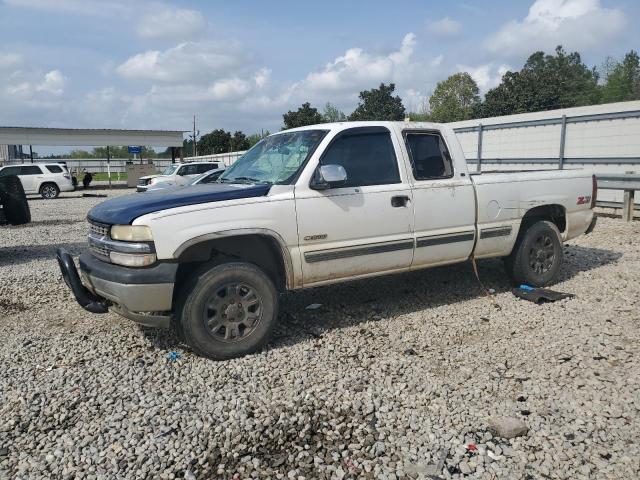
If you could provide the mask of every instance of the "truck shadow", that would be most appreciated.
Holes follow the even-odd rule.
[[[270,345],[274,348],[293,344],[301,340],[320,337],[324,332],[338,328],[344,328],[371,321],[387,320],[397,316],[487,296],[475,277],[470,261],[465,263],[323,287],[294,293],[284,297],[281,306],[279,326]],[[598,268],[619,260],[623,254],[614,251],[573,245],[564,245],[564,261],[558,283],[568,280],[582,272]],[[499,258],[477,261],[480,278],[485,287],[493,290],[497,293],[510,292],[513,287]],[[319,308],[309,310],[308,305],[321,304]]]
[[[25,264],[34,261],[45,259],[50,259],[55,262],[56,250],[59,247],[65,248],[74,255],[78,255],[87,249],[87,242],[74,242],[69,243],[38,245],[20,245],[5,247],[0,247],[0,266]]]
[[[487,296],[476,280],[470,261],[465,263],[338,284],[286,294],[282,297],[278,324],[268,348],[279,348],[293,345],[301,341],[322,337],[324,333],[335,329],[346,328],[372,321],[388,321],[394,317],[435,307]],[[559,283],[568,280],[582,272],[598,268],[619,260],[623,254],[614,251],[573,245],[564,245],[564,262],[559,279]],[[499,259],[478,261],[479,275],[486,288],[494,289],[496,293],[509,292],[513,288]],[[142,329],[145,335],[156,347],[167,349],[185,346],[170,330]],[[306,308],[315,304],[321,305],[315,309]]]

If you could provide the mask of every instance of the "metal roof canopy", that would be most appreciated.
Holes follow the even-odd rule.
[[[0,144],[17,145],[66,146],[147,146],[170,147],[183,147],[183,131],[157,130],[94,129],[58,128],[20,127],[6,127],[0,126]]]

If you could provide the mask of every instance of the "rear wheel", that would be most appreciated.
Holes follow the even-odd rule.
[[[186,342],[197,354],[216,360],[238,357],[257,350],[269,339],[277,318],[278,304],[278,293],[271,279],[260,269],[252,264],[241,262],[234,262],[219,265],[200,271],[186,288],[182,303],[178,308],[180,326]]]
[[[519,238],[510,256],[505,259],[505,265],[508,273],[516,284],[525,284],[537,287],[543,287],[555,281],[561,267],[563,256],[562,246],[560,233],[556,225],[548,221],[539,221],[529,225]]]
[[[46,183],[41,186],[40,191],[42,198],[47,199],[53,199],[58,197],[59,193],[59,189],[56,184],[52,183]]]
[[[22,184],[18,176],[13,176],[0,177],[0,202],[3,206],[4,214],[6,220],[9,224],[16,225],[25,224],[31,221],[31,217],[30,210]]]

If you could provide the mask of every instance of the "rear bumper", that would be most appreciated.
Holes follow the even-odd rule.
[[[80,273],[77,272],[73,261],[61,262],[60,256],[68,253],[58,251],[58,256],[64,278],[78,276],[78,286],[68,283],[80,305],[93,313],[102,313],[111,310],[142,325],[165,328],[170,325],[170,319],[175,277],[178,264],[162,262],[147,268],[130,268],[103,262],[88,252],[80,255]],[[102,307],[97,309],[88,309],[85,297],[90,298]]]
[[[136,188],[136,192],[146,192],[148,188],[148,186],[147,185],[143,186],[141,185],[137,185]]]
[[[67,183],[69,184],[65,184],[59,185],[59,188],[61,192],[70,192],[75,190],[75,188],[71,182]]]

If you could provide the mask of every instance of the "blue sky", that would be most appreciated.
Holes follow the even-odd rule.
[[[640,32],[632,20],[640,17],[640,2],[633,0],[422,1],[412,0],[391,2],[350,0],[313,2],[284,1],[0,0],[0,125],[188,129],[195,113],[202,131],[221,128],[249,132],[280,129],[283,113],[307,101],[321,109],[328,100],[348,113],[356,106],[358,92],[393,80],[408,109],[419,110],[438,81],[457,71],[469,71],[484,91],[498,83],[502,72],[519,68],[530,53],[538,49],[550,51],[560,42],[569,50],[578,50],[588,65],[599,65],[607,54],[618,58],[631,49],[640,49]]]

